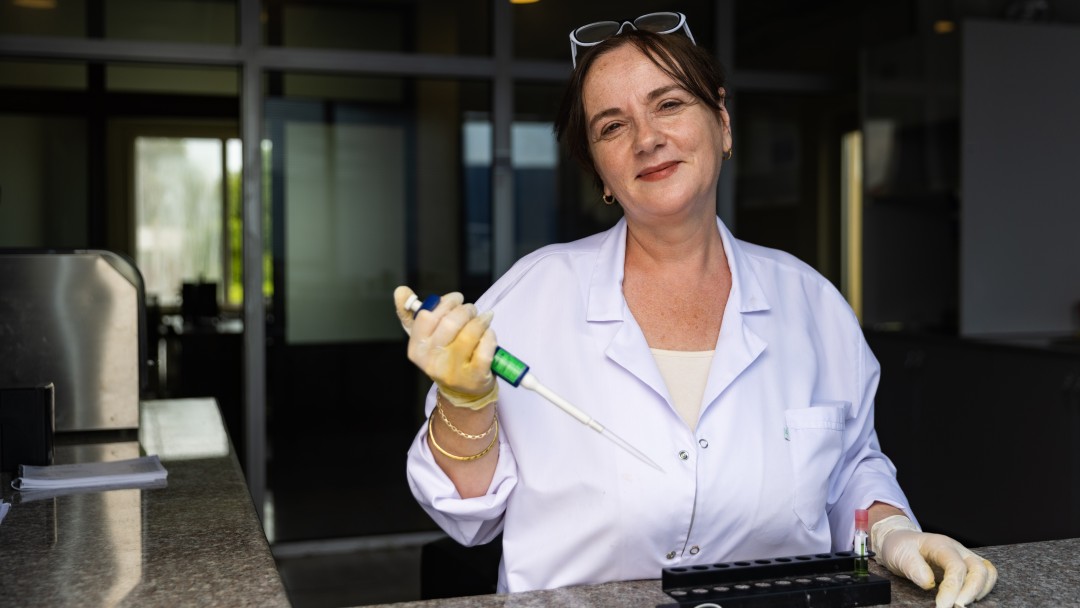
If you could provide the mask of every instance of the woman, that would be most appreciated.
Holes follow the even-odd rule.
[[[407,314],[403,305],[412,292],[403,286],[394,293],[399,314],[410,335],[409,358],[436,381],[426,405],[431,417],[409,452],[408,475],[416,499],[448,534],[465,545],[481,544],[504,532],[499,590],[515,591],[626,579],[656,578],[664,567],[851,549],[855,509],[870,508],[872,546],[885,566],[929,589],[936,583],[927,561],[946,570],[937,597],[939,606],[963,605],[988,593],[997,577],[994,567],[947,537],[919,532],[890,461],[880,452],[873,426],[873,399],[880,370],[848,305],[828,281],[791,255],[737,241],[715,214],[718,176],[734,148],[722,74],[712,58],[693,43],[681,14],[679,23],[663,33],[639,30],[641,22],[619,24],[619,33],[575,51],[576,65],[555,131],[600,182],[606,204],[620,203],[625,217],[612,229],[576,242],[545,247],[519,260],[474,306],[449,293],[434,310]],[[490,371],[497,329],[499,338],[543,377],[546,384],[662,465],[662,473],[643,465],[529,391],[499,388]]]

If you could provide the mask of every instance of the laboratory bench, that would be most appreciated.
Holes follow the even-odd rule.
[[[214,399],[178,399],[141,402],[139,429],[56,436],[55,464],[129,459],[145,454],[158,454],[168,473],[165,486],[59,493],[52,491],[16,492],[10,487],[11,473],[3,476],[2,498],[12,506],[0,525],[0,605],[52,606],[289,606],[289,601]]]
[[[1080,538],[1042,542],[982,547],[975,551],[994,563],[1000,574],[994,591],[980,601],[971,605],[975,608],[997,608],[1025,606],[1047,606],[1080,605]],[[401,608],[606,608],[611,606],[649,608],[675,604],[675,600],[663,592],[659,579],[608,583],[511,594],[496,594],[380,605]],[[911,582],[893,575],[872,561],[870,571],[889,580],[891,587],[891,606],[919,607],[934,607],[934,595],[917,587]]]

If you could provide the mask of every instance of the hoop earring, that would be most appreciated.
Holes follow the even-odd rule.
[[[601,196],[603,201],[606,205],[612,205],[615,201],[614,196],[609,194],[605,194]]]
[[[733,157],[734,153],[734,149],[733,147],[725,151],[722,156],[722,160],[727,161],[731,159]]]

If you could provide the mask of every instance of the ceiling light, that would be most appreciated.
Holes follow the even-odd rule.
[[[956,26],[955,22],[950,20],[937,20],[933,26],[934,32],[938,34],[946,34],[951,33],[955,30]]]

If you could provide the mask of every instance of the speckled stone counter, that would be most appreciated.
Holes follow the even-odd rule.
[[[976,608],[988,608],[1062,606],[1080,606],[1080,538],[1055,541],[978,548],[977,552],[993,562],[998,569],[999,578],[995,589],[981,601],[972,605]],[[676,602],[662,591],[659,579],[611,583],[524,593],[489,595],[393,604],[397,608],[607,608],[613,606],[651,608]],[[871,563],[871,571],[891,580],[891,606],[934,606],[934,593],[921,590],[909,581],[893,576],[875,563]]]
[[[168,472],[166,488],[125,489],[53,495],[12,491],[8,475],[3,478],[3,497],[12,507],[0,526],[0,605],[25,606],[290,606],[215,401],[203,399],[144,401],[137,440],[57,445],[55,463],[116,460],[157,453]]]

